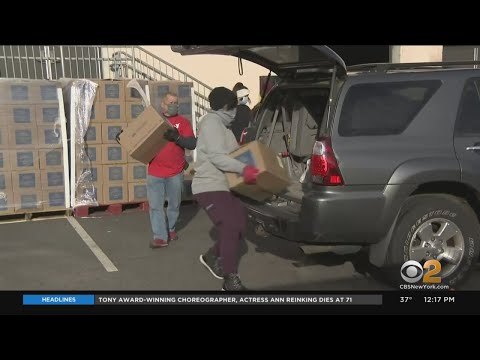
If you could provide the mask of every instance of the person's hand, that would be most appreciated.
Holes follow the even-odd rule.
[[[174,128],[169,129],[164,133],[163,138],[167,140],[172,142],[176,142],[179,138],[180,136],[177,128],[173,127]]]
[[[260,170],[255,167],[250,165],[248,165],[243,169],[243,173],[242,173],[244,181],[246,184],[250,184],[251,185],[256,183],[256,180]]]

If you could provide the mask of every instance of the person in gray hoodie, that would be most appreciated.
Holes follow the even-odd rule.
[[[197,157],[195,167],[195,174],[192,181],[192,192],[195,200],[205,210],[215,227],[218,238],[213,247],[200,256],[200,261],[216,278],[224,280],[222,289],[228,291],[246,290],[238,275],[238,267],[240,243],[245,234],[247,223],[246,209],[240,200],[230,192],[226,174],[228,172],[240,174],[248,184],[254,184],[259,171],[254,167],[243,163],[229,156],[231,152],[235,151],[239,146],[231,129],[231,125],[235,118],[237,98],[234,92],[224,87],[217,87],[210,92],[209,100],[211,108],[199,123],[197,145]]]

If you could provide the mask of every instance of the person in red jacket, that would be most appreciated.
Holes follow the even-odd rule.
[[[178,114],[178,96],[173,93],[169,92],[164,95],[161,105],[163,114],[168,120],[173,127],[166,131],[163,137],[170,142],[158,152],[153,160],[149,163],[147,181],[147,196],[149,201],[150,211],[150,217],[153,235],[153,239],[150,243],[150,248],[158,248],[167,246],[169,240],[174,240],[178,239],[175,229],[176,222],[179,216],[183,185],[184,180],[183,175],[186,164],[185,155],[185,149],[193,150],[196,146],[196,139],[190,122],[185,118]],[[166,199],[168,199],[167,218],[165,218],[164,205]]]

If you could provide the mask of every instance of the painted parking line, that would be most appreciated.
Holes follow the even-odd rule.
[[[85,230],[78,222],[74,217],[68,217],[67,219],[72,226],[85,243],[87,245],[107,271],[108,272],[113,272],[118,271],[118,269],[100,248]]]

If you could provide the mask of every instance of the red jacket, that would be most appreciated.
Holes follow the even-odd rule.
[[[165,147],[160,150],[153,160],[149,163],[148,170],[148,174],[157,177],[164,178],[176,176],[183,171],[185,163],[185,149],[173,142],[169,142]],[[179,115],[167,118],[171,124],[171,125],[177,128],[181,137],[194,137],[194,133],[190,122],[185,118]]]

